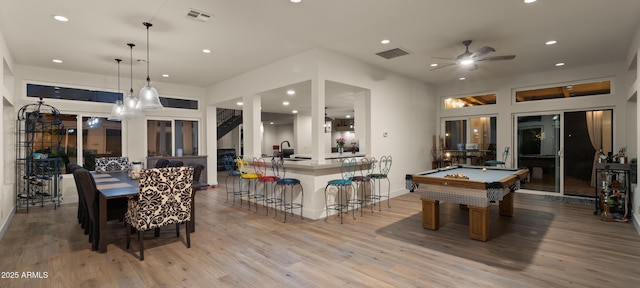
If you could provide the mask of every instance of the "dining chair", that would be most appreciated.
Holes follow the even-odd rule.
[[[91,249],[94,250],[98,250],[99,244],[99,234],[100,228],[98,222],[100,213],[99,209],[98,194],[99,193],[93,176],[87,169],[79,168],[73,172],[75,178],[78,183],[78,187],[83,195],[85,205],[87,209],[88,221],[87,225],[89,233],[89,242],[92,242]],[[126,199],[122,198],[123,199],[112,199],[108,200],[107,208],[107,220],[123,220],[127,206]]]
[[[349,198],[346,193],[345,190],[351,187],[351,191],[355,191],[352,180],[354,176],[357,162],[354,158],[344,158],[341,163],[340,169],[341,173],[341,178],[328,181],[328,182],[325,188],[325,209],[326,214],[325,221],[328,221],[329,210],[336,210],[340,215],[340,223],[343,224],[343,212],[348,211],[351,204],[356,202],[349,202]],[[331,204],[329,201],[329,197],[328,188],[332,186],[337,189]],[[353,218],[355,221],[355,205],[353,205]]]
[[[78,169],[83,167],[76,163],[69,163],[66,168],[66,172],[74,175],[74,181],[76,186],[78,201],[77,216],[79,224],[81,224],[81,228],[85,229],[85,224],[90,220],[87,220],[88,215],[87,215],[84,197],[80,189],[79,184],[73,172]],[[87,230],[85,234],[89,234]]]
[[[129,250],[130,244],[131,227],[136,228],[140,254],[139,259],[144,261],[144,232],[149,230],[156,229],[172,224],[176,224],[176,237],[180,236],[179,230],[180,224],[185,223],[186,239],[186,246],[190,249],[190,227],[192,203],[192,191],[193,167],[183,167],[154,168],[143,171],[139,183],[138,194],[134,197],[128,198],[128,208],[125,219],[127,226],[126,234],[127,236],[126,246]]]
[[[183,161],[179,160],[173,160],[169,161],[169,162],[166,167],[180,167],[184,166],[184,165]]]
[[[158,159],[155,165],[155,168],[166,168],[169,164],[170,161],[164,158],[160,158],[162,159]]]
[[[194,169],[193,180],[194,182],[198,182],[200,181],[200,177],[205,167],[204,165],[199,163],[195,163],[191,162],[192,163],[188,163],[186,166],[195,168]]]
[[[389,156],[382,156],[378,162],[378,166],[379,168],[378,173],[373,173],[368,175],[372,180],[377,182],[376,187],[377,185],[377,194],[372,193],[372,198],[374,201],[378,199],[379,211],[381,211],[381,206],[382,198],[387,198],[388,208],[390,208],[390,181],[388,177],[389,172],[392,164],[392,158],[389,154]],[[388,185],[387,195],[385,196],[381,194],[381,180],[386,180]]]
[[[277,191],[277,188],[281,188],[281,199],[284,215],[284,223],[286,223],[287,211],[289,211],[293,216],[293,209],[300,209],[300,216],[303,220],[303,212],[304,194],[303,187],[300,180],[295,178],[286,178],[286,169],[283,159],[277,159],[273,158],[272,162],[274,166],[274,174],[281,178],[275,182],[276,184],[273,191]],[[299,197],[295,194],[295,187],[299,187]],[[289,192],[289,198],[287,201],[287,189]],[[298,202],[298,198],[300,198]]]

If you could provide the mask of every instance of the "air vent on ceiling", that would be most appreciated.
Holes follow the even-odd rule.
[[[402,56],[406,55],[411,54],[410,52],[401,48],[395,48],[389,50],[376,53],[376,55],[377,55],[386,59],[391,59]]]
[[[193,21],[206,23],[207,22],[212,18],[211,14],[193,9],[190,9],[186,16],[186,18],[193,20]]]

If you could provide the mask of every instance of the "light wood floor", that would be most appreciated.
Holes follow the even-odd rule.
[[[173,226],[163,231],[158,239],[150,231],[146,235],[145,261],[138,261],[137,242],[133,241],[131,250],[125,250],[125,230],[120,222],[110,223],[111,233],[115,233],[105,254],[92,251],[76,220],[76,204],[64,204],[56,210],[50,207],[32,209],[30,213],[17,213],[0,244],[0,272],[47,272],[47,279],[0,279],[1,287],[375,287],[638,287],[640,283],[640,238],[631,223],[607,223],[592,214],[594,207],[546,200],[541,196],[516,194],[514,218],[500,217],[494,205],[490,214],[490,239],[487,243],[468,239],[467,211],[460,210],[457,204],[441,203],[441,228],[437,231],[424,230],[421,226],[419,194],[412,193],[392,199],[392,207],[372,214],[367,209],[364,217],[345,217],[345,223],[341,225],[335,215],[327,222],[290,217],[287,223],[282,223],[282,217],[265,216],[263,206],[258,213],[225,202],[224,189],[210,189],[197,194],[197,223],[190,250],[184,246],[184,234],[176,239]]]

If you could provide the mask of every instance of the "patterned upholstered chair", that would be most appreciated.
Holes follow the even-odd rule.
[[[96,159],[95,165],[95,172],[105,172],[122,171],[126,171],[129,166],[129,162],[128,157],[101,157]]]
[[[190,249],[190,232],[189,223],[191,219],[193,167],[184,167],[173,167],[148,169],[143,172],[139,181],[139,187],[138,194],[134,197],[129,199],[129,205],[125,218],[127,225],[127,250],[130,246],[130,235],[131,227],[136,228],[139,245],[140,260],[144,260],[144,231],[161,228],[168,225],[175,224],[177,237],[179,237],[179,229],[181,223],[185,223],[186,239],[186,246]]]

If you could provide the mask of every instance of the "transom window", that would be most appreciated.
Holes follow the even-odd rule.
[[[579,84],[570,84],[559,86],[529,90],[515,91],[516,102],[540,101],[541,100],[557,99],[578,97],[611,94],[611,85],[610,81],[597,81],[599,82],[594,82]]]
[[[472,96],[468,96],[453,98],[448,98],[444,99],[444,109],[452,109],[466,107],[487,105],[491,105],[496,104],[496,98],[497,100],[496,94],[491,93],[491,94],[476,95]]]

